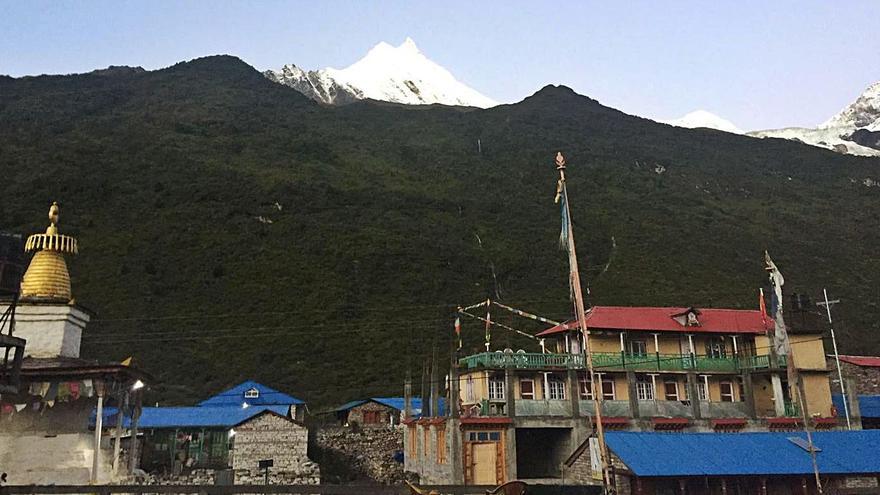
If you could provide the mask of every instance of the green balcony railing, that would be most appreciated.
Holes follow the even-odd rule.
[[[734,372],[751,369],[770,369],[769,356],[713,357],[702,355],[678,354],[632,354],[620,352],[593,352],[592,357],[594,369],[601,370],[664,371],[683,371]],[[481,368],[550,369],[581,369],[585,367],[583,354],[562,354],[483,352],[460,359],[460,365],[466,369]],[[785,367],[785,356],[779,356],[779,365]]]
[[[584,367],[583,355],[569,354],[516,353],[485,352],[465,357],[460,360],[460,365],[469,369],[481,367],[488,368],[545,369],[549,368],[578,369]]]

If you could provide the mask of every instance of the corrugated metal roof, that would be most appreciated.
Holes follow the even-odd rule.
[[[240,406],[244,403],[254,406],[275,405],[297,405],[305,403],[301,400],[276,390],[254,381],[249,380],[198,403],[198,406],[206,407],[225,406]],[[245,393],[254,388],[258,393],[258,397],[254,398],[245,398]]]
[[[806,438],[803,432],[708,433],[607,432],[606,437],[608,448],[616,455],[638,476],[723,476],[756,475],[799,475],[812,473],[811,455],[788,439],[789,437]],[[822,449],[816,455],[820,474],[880,474],[880,457],[877,453],[880,442],[880,430],[812,432],[815,447]]]
[[[379,397],[367,399],[351,401],[336,408],[334,411],[346,411],[370,401],[378,403],[392,408],[402,412],[405,408],[405,399],[402,397]],[[412,412],[414,417],[420,416],[422,412],[422,400],[418,397],[412,397],[411,402]],[[440,398],[439,403],[440,415],[445,414],[445,404],[446,402],[444,398]]]
[[[686,313],[691,308],[679,307],[629,307],[595,306],[589,310],[586,319],[588,328],[596,329],[642,331],[665,331],[703,333],[733,333],[762,334],[773,325],[772,319],[762,315],[760,310],[710,309],[696,309],[699,326],[684,327],[672,317]],[[540,332],[537,336],[544,336],[580,328],[577,321],[569,321]]]
[[[843,355],[839,356],[840,361],[846,362],[852,364],[863,367],[880,367],[880,357],[874,356],[861,356]]]
[[[859,395],[858,400],[860,413],[862,418],[875,419],[880,419],[880,395]],[[844,414],[843,398],[839,393],[832,396],[833,402],[837,410],[839,416],[842,418]]]
[[[138,423],[139,429],[190,428],[198,428],[217,427],[228,428],[268,410],[287,417],[290,405],[274,405],[272,406],[251,406],[245,409],[240,406],[218,407],[144,407]],[[107,428],[115,426],[117,410],[114,406],[103,409],[103,426]],[[90,414],[89,425],[92,429],[95,425],[96,412],[94,408]],[[132,424],[130,416],[124,416],[123,421],[123,428],[130,428]]]

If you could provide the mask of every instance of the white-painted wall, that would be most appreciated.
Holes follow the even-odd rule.
[[[61,434],[49,437],[38,433],[29,435],[25,434],[5,435],[0,432],[0,470],[7,473],[9,485],[20,485],[35,484],[84,485],[89,483],[92,464],[94,439],[92,435],[87,433]],[[112,451],[101,449],[99,461],[98,483],[106,483],[111,481],[112,463]]]
[[[16,309],[16,323],[14,336],[26,339],[25,356],[39,358],[64,357],[79,357],[82,332],[90,319],[90,315],[80,307],[64,304],[39,304],[20,302]],[[0,304],[0,314],[8,307]]]

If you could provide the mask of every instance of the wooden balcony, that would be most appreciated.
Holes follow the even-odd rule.
[[[733,373],[745,370],[771,369],[769,355],[733,357],[713,357],[701,355],[679,354],[649,354],[641,355],[625,353],[603,353],[597,352],[592,354],[594,368],[598,371],[675,371],[728,372]],[[485,352],[461,358],[460,365],[465,368],[545,370],[560,369],[585,369],[584,356],[580,354],[561,354]],[[778,356],[779,367],[786,367],[786,356]]]

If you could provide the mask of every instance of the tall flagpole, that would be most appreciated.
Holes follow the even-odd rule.
[[[567,251],[569,256],[570,270],[570,288],[573,302],[580,329],[584,341],[583,352],[590,379],[591,387],[595,409],[595,416],[603,478],[606,492],[611,488],[611,480],[601,412],[602,406],[602,393],[601,388],[597,388],[597,377],[594,370],[589,341],[589,335],[586,329],[586,318],[578,266],[565,177],[565,159],[559,151],[556,157],[556,166],[560,176],[557,186],[556,202],[563,200],[563,233]]]

